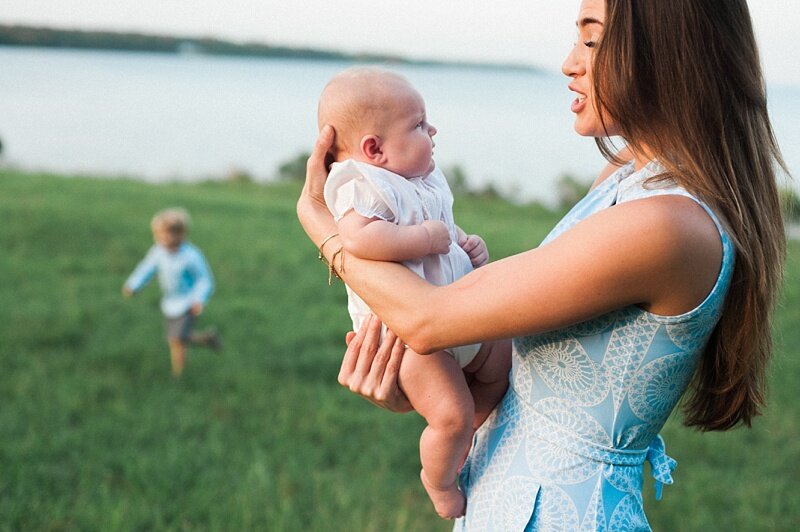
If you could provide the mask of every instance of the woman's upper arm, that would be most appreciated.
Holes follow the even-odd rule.
[[[714,250],[714,238],[719,245],[719,238],[713,223],[693,201],[687,198],[662,197],[625,203],[597,213],[542,247],[492,263],[447,286],[421,288],[413,292],[423,301],[412,313],[411,308],[393,304],[390,298],[375,301],[373,308],[404,341],[419,352],[430,352],[444,347],[546,331],[577,323],[615,309],[637,303],[649,310],[668,314],[685,312],[698,303],[713,285],[721,258],[721,248]]]

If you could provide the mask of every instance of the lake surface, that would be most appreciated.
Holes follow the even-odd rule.
[[[261,182],[273,179],[279,165],[312,147],[317,132],[315,107],[322,88],[334,74],[352,64],[340,62],[0,47],[0,131],[4,162],[20,168],[74,174],[133,177],[150,181],[222,179],[234,172],[246,172]],[[605,164],[593,141],[573,134],[568,79],[560,74],[458,67],[391,66],[411,80],[425,98],[430,120],[438,128],[436,158],[439,167],[462,166],[472,187],[482,187],[490,183],[521,200],[554,201],[556,179],[565,172],[587,181]],[[770,87],[770,108],[776,133],[791,171],[800,176],[800,87]]]

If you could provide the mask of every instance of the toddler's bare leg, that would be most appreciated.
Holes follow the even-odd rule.
[[[457,485],[457,471],[462,454],[469,444],[474,410],[472,399],[461,369],[453,357],[443,351],[427,355],[420,355],[409,349],[404,356],[400,369],[399,384],[413,406],[426,420],[428,424],[420,439],[420,456],[422,464],[421,480],[438,514],[443,518],[452,519],[462,516],[465,512],[466,500]]]
[[[219,333],[213,328],[202,331],[193,331],[190,333],[188,338],[191,345],[195,345],[207,347],[219,353],[223,347]]]
[[[184,343],[179,339],[175,338],[169,340],[169,344],[171,359],[172,373],[174,377],[180,377],[184,369],[186,354],[186,348]]]

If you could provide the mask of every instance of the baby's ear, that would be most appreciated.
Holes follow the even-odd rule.
[[[382,142],[381,138],[375,135],[365,135],[361,140],[360,146],[362,154],[370,163],[376,164],[382,164],[384,161],[384,155],[382,151]]]

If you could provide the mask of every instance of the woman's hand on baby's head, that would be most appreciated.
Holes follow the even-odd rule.
[[[426,230],[430,245],[430,254],[444,254],[448,253],[451,242],[450,234],[448,228],[443,222],[436,220],[427,220],[422,223],[421,227]]]
[[[323,190],[329,171],[330,164],[333,162],[330,152],[335,140],[335,132],[332,126],[326,125],[321,130],[306,164],[306,178],[300,200],[309,199],[325,205]]]

